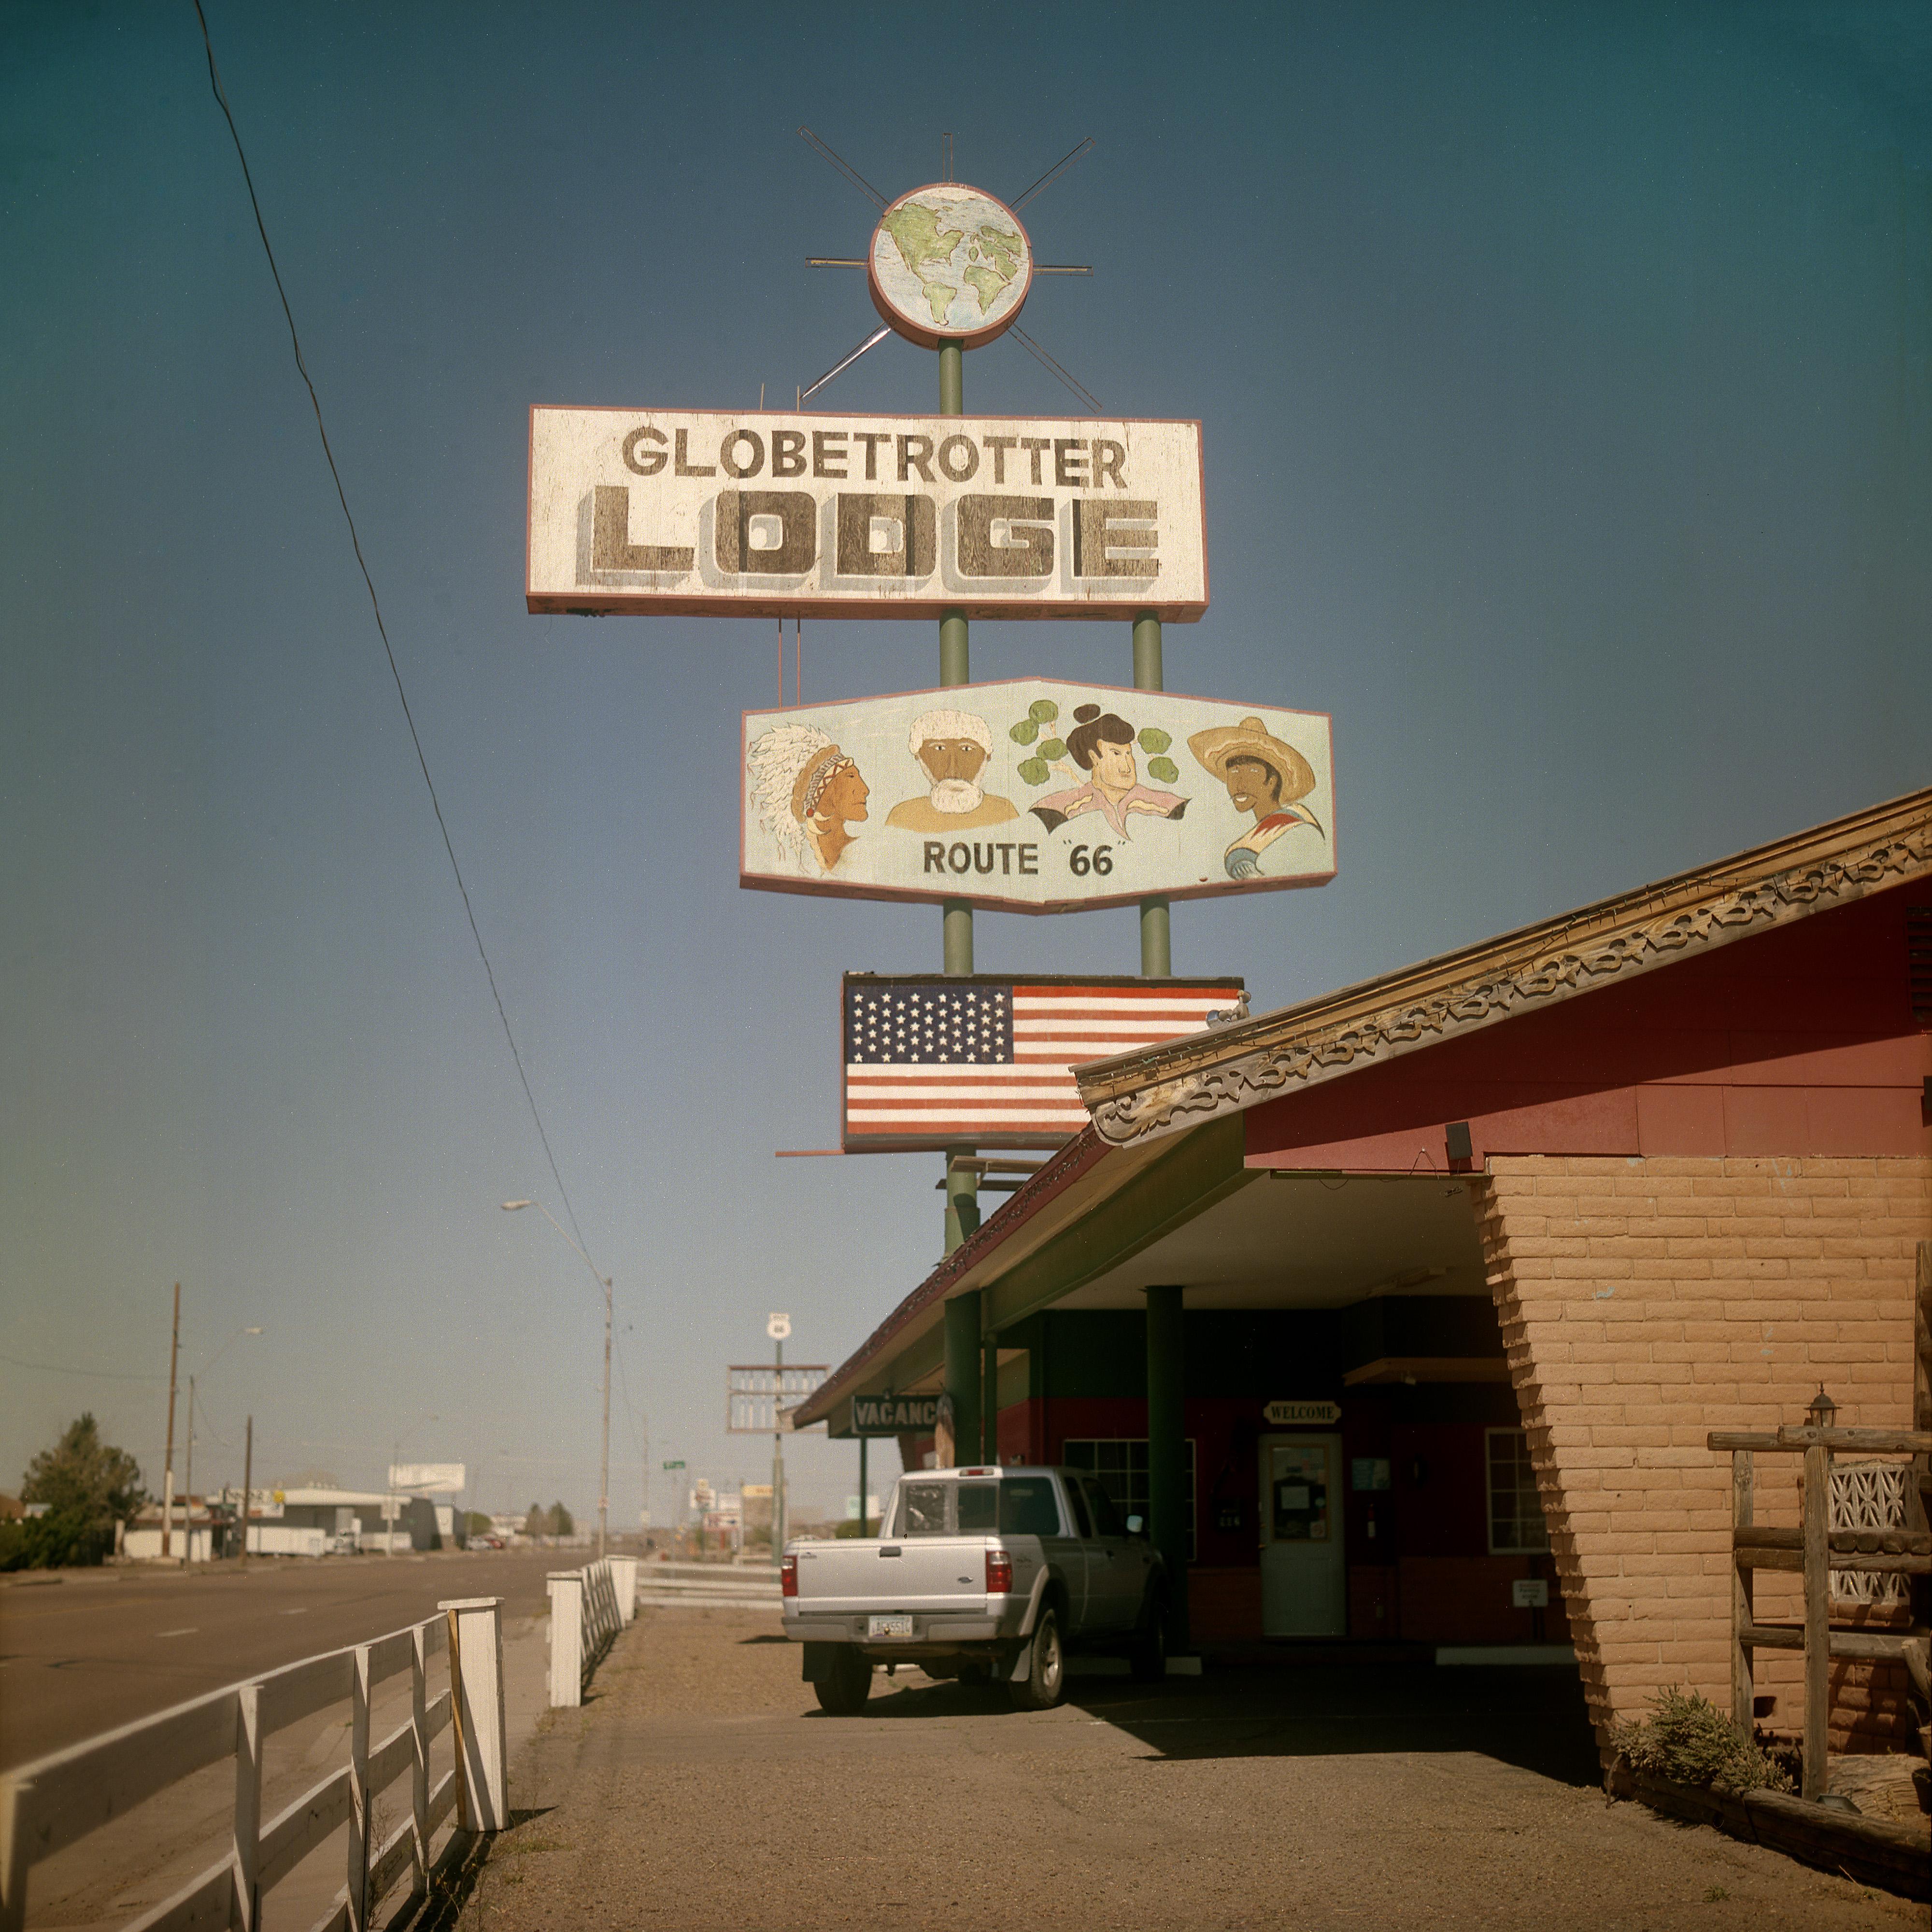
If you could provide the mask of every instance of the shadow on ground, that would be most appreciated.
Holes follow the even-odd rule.
[[[1172,1761],[1231,1758],[1473,1752],[1579,1787],[1598,1785],[1602,1772],[1580,1681],[1574,1667],[1490,1668],[1327,1662],[1208,1667],[1206,1675],[1143,1685],[1120,1677],[1076,1678],[1070,1686],[1069,1702],[1146,1744],[1150,1758]],[[932,1683],[914,1672],[876,1689],[866,1714],[872,1720],[985,1714],[1011,1708],[1001,1690],[951,1682]]]

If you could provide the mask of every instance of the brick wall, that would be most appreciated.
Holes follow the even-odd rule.
[[[1837,1402],[1840,1425],[1904,1428],[1911,1424],[1913,1245],[1932,1233],[1932,1161],[1925,1159],[1492,1157],[1472,1186],[1487,1269],[1550,1527],[1552,1547],[1600,1744],[1615,1720],[1640,1717],[1660,1686],[1684,1684],[1729,1708],[1730,1460],[1705,1447],[1708,1430],[1796,1423],[1822,1379]],[[1757,1690],[1778,1697],[1774,1726],[1796,1730],[1802,1721],[1802,1662],[1796,1653],[1759,1652]],[[1798,1456],[1758,1456],[1758,1521],[1796,1523]],[[1878,1684],[1841,1666],[1835,1673],[1848,1697],[1834,1729],[1855,1745],[1890,1727],[1868,1705]],[[1798,1577],[1759,1571],[1756,1614],[1766,1622],[1800,1616]]]

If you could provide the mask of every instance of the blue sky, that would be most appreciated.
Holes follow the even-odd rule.
[[[938,1256],[937,1158],[776,1162],[836,1139],[838,974],[937,967],[936,912],[741,892],[735,876],[738,714],[777,697],[770,623],[530,617],[520,598],[526,410],[534,402],[742,409],[813,380],[874,326],[860,278],[803,262],[863,248],[872,208],[796,138],[806,122],[889,195],[936,176],[949,129],[961,178],[1011,196],[1088,134],[1096,148],[1026,211],[1041,256],[1096,271],[1038,285],[1025,325],[1114,412],[1203,422],[1214,607],[1167,638],[1172,688],[1334,714],[1342,872],[1324,890],[1176,908],[1176,970],[1245,974],[1260,1008],[1375,974],[1924,784],[1932,677],[1932,30],[1910,5],[1046,7],[968,34],[958,8],[704,10],[608,6],[246,8],[214,0],[215,46],[478,922],[585,1234],[616,1283],[624,1365],[614,1433],[614,1516],[634,1521],[644,1446],[718,1478],[761,1474],[768,1446],[722,1432],[724,1365],[761,1354],[766,1311],[789,1310],[798,1359],[839,1360]],[[184,1282],[184,1372],[254,1323],[208,1376],[196,1478],[238,1473],[241,1416],[256,1414],[259,1468],[378,1481],[391,1444],[476,1466],[482,1504],[595,1503],[600,1309],[580,1262],[511,1196],[554,1197],[409,744],[186,0],[172,5],[14,5],[0,22],[0,486],[5,704],[0,706],[0,1484],[84,1406],[160,1480],[170,1286]],[[807,622],[808,700],[934,682],[932,625]],[[1136,970],[1133,914],[978,920],[982,970]],[[1130,681],[1125,624],[976,626],[974,673]],[[930,408],[937,358],[891,340],[826,393],[842,409]],[[968,408],[1061,414],[1072,400],[1011,342],[968,357]],[[798,1501],[836,1504],[850,1485],[849,1447],[797,1444]]]

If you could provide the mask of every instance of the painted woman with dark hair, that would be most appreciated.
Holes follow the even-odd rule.
[[[1030,808],[1049,832],[1070,819],[1097,811],[1104,816],[1118,837],[1125,841],[1131,838],[1126,820],[1133,814],[1178,819],[1183,815],[1188,800],[1180,795],[1141,784],[1135,754],[1136,734],[1132,727],[1116,713],[1102,714],[1098,704],[1088,704],[1076,708],[1076,724],[1065,740],[1069,755],[1088,777],[1085,783],[1044,796]]]

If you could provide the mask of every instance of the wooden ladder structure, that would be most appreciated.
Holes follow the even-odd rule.
[[[1832,1658],[1904,1663],[1922,1700],[1932,1705],[1928,1675],[1928,1637],[1925,1584],[1915,1583],[1913,1624],[1906,1631],[1833,1630],[1830,1626],[1829,1576],[1832,1570],[1932,1576],[1932,1534],[1927,1525],[1932,1468],[1932,1241],[1918,1244],[1915,1307],[1914,1426],[1910,1430],[1790,1426],[1769,1432],[1712,1431],[1706,1439],[1711,1450],[1730,1452],[1732,1468],[1731,1718],[1748,1736],[1754,1717],[1754,1655],[1759,1648],[1801,1650],[1804,1658],[1802,1798],[1816,1802],[1827,1790],[1830,1664]],[[1906,1481],[1906,1524],[1895,1529],[1831,1529],[1828,1518],[1834,1454],[1840,1450],[1912,1456],[1913,1473]],[[1803,1455],[1802,1524],[1796,1528],[1761,1526],[1754,1520],[1754,1458],[1763,1454]],[[1754,1612],[1754,1574],[1762,1568],[1802,1574],[1804,1616],[1799,1624],[1759,1623]],[[1928,1749],[1928,1729],[1920,1727],[1920,1750]]]

